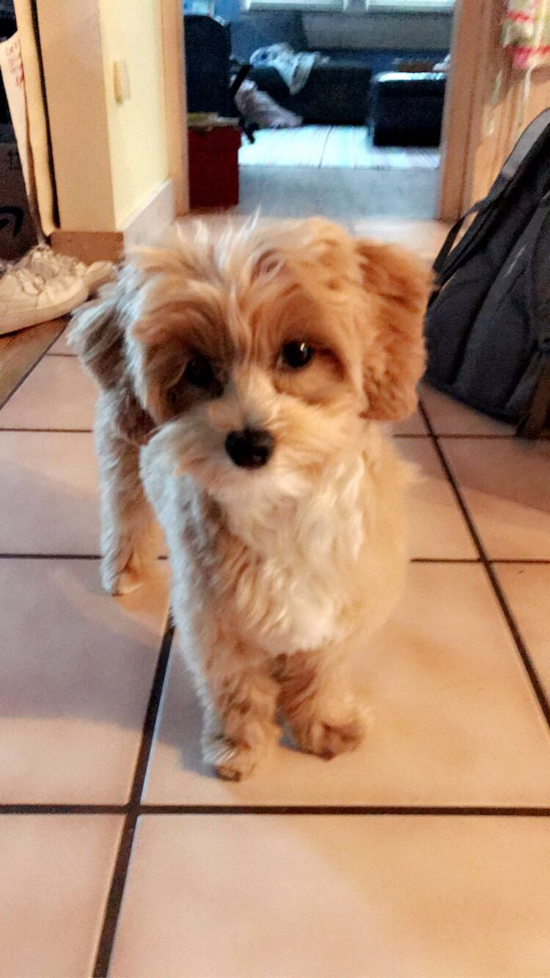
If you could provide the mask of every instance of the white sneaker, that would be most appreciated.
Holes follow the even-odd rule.
[[[58,275],[74,276],[84,280],[90,293],[110,279],[113,273],[114,265],[108,261],[98,261],[90,265],[70,256],[56,253],[47,244],[38,244],[17,263],[17,268],[26,268],[48,281]]]
[[[66,314],[85,301],[89,293],[87,285],[82,278],[57,275],[49,281],[25,268],[11,267],[0,278],[0,334],[8,333],[33,326]]]

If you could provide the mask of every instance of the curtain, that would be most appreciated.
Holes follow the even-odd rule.
[[[525,71],[529,71],[543,64],[550,64],[550,0],[506,0],[502,37],[503,46],[509,49],[514,67]]]

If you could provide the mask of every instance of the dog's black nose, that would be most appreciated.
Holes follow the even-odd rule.
[[[268,430],[246,428],[239,431],[233,431],[228,434],[225,443],[227,454],[236,465],[247,468],[260,468],[268,462],[274,450],[274,438]]]

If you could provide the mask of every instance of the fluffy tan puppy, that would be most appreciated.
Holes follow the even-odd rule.
[[[172,605],[183,648],[204,706],[203,755],[221,777],[237,780],[248,775],[279,735],[278,717],[283,716],[298,748],[328,758],[356,747],[365,732],[362,711],[355,702],[348,676],[349,658],[388,617],[402,590],[407,557],[406,488],[412,476],[379,423],[408,417],[416,405],[415,387],[424,367],[422,323],[429,281],[425,266],[400,249],[350,237],[343,229],[320,218],[289,224],[185,222],[162,247],[140,250],[129,258],[116,283],[77,315],[71,342],[100,386],[95,433],[100,471],[102,528],[102,581],[109,593],[122,593],[140,585],[151,550],[151,505],[165,533],[172,567]]]

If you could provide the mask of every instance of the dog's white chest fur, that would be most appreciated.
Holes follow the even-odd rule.
[[[340,616],[342,595],[335,589],[330,557],[310,560],[298,557],[293,564],[290,552],[286,558],[271,558],[266,561],[261,571],[255,578],[255,594],[248,593],[247,585],[237,588],[237,599],[244,614],[249,619],[253,633],[257,630],[263,644],[272,655],[295,650],[305,650],[314,649],[343,637]]]
[[[216,543],[216,532],[199,523],[208,519],[198,501],[201,491],[190,478],[173,476],[169,465],[147,448],[142,469],[146,488],[167,537],[176,586],[185,580],[192,592],[198,580],[202,582],[194,593],[203,605],[205,585],[211,593],[218,614],[222,606],[248,639],[272,655],[316,649],[338,643],[361,630],[363,619],[372,630],[385,617],[398,592],[404,564],[403,492],[410,468],[397,457],[389,444],[376,433],[369,446],[375,456],[358,450],[357,456],[329,469],[308,493],[271,498],[259,487],[248,493],[229,493],[222,502],[229,539],[222,557]],[[182,529],[182,520],[195,521],[194,538],[204,537],[194,553],[189,552]]]
[[[309,650],[343,639],[347,628],[346,611],[350,596],[350,573],[362,549],[367,529],[365,508],[360,497],[365,485],[365,462],[360,456],[351,463],[334,470],[321,484],[303,498],[278,505],[254,506],[254,501],[247,500],[228,510],[229,526],[238,538],[244,541],[258,559],[240,575],[236,583],[235,602],[248,628],[272,655],[297,650]]]

